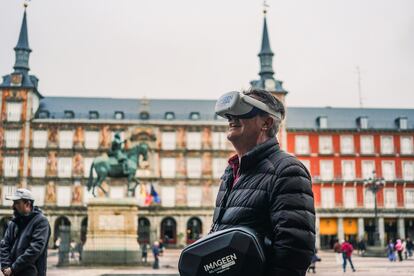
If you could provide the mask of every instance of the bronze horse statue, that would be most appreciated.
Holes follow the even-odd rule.
[[[148,161],[148,144],[142,143],[136,146],[135,146],[126,152],[127,158],[126,162],[128,170],[126,175],[122,166],[115,157],[102,156],[95,158],[90,168],[90,172],[88,181],[87,186],[89,192],[92,188],[92,193],[94,197],[96,197],[95,190],[96,187],[100,188],[107,197],[109,193],[101,186],[103,181],[108,177],[112,177],[116,178],[127,177],[128,181],[128,196],[135,196],[135,190],[139,182],[135,177],[137,168],[139,167],[139,156],[142,156],[144,161]],[[93,170],[95,170],[97,177],[98,178],[94,179],[93,174]],[[132,185],[134,181],[135,185]]]

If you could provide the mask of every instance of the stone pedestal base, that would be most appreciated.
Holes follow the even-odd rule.
[[[90,199],[88,206],[88,224],[87,239],[83,249],[82,262],[85,264],[117,265],[139,264],[140,260],[140,248],[137,239],[137,228],[138,206],[134,198],[115,199],[101,198]]]

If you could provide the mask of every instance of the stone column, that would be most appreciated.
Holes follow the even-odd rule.
[[[180,246],[182,245],[183,247],[186,243],[186,239],[187,235],[186,230],[186,221],[190,218],[186,216],[180,216],[176,218],[177,220],[177,241],[176,245]],[[178,238],[180,237],[180,233],[184,234],[183,235],[182,239]]]
[[[363,239],[365,235],[364,218],[358,218],[358,239]]]
[[[385,232],[384,219],[385,218],[382,217],[378,218],[378,224],[380,240],[381,247],[384,247],[385,245],[384,241],[385,237]]]
[[[71,239],[75,240],[75,242],[78,242],[80,240],[80,236],[81,222],[79,216],[74,216],[72,220],[71,218]]]
[[[51,228],[51,234],[49,240],[48,246],[49,248],[53,248],[54,246],[54,236],[55,232],[54,234],[55,223],[56,217],[50,216],[48,216],[48,220]]]
[[[397,226],[398,234],[400,239],[405,239],[406,237],[405,233],[405,229],[404,218],[398,218]]]
[[[315,232],[316,238],[315,245],[318,250],[320,247],[320,220],[319,216],[316,216],[315,223]]]
[[[338,219],[338,238],[340,241],[345,239],[344,230],[343,223],[343,219],[344,218],[340,217]]]

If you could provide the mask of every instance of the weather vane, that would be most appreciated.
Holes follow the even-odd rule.
[[[30,1],[31,0],[25,0],[24,3],[24,8],[27,8]]]
[[[267,0],[264,0],[263,3],[263,13],[266,14],[267,12],[267,8],[270,7],[267,3]]]

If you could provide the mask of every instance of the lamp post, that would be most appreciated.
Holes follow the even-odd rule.
[[[364,184],[366,184],[368,188],[374,195],[374,221],[375,225],[374,240],[374,244],[375,246],[379,246],[381,245],[380,241],[379,228],[378,216],[377,203],[377,194],[382,188],[385,184],[385,182],[384,178],[380,178],[376,176],[376,172],[375,169],[372,173],[372,177],[364,181]]]

